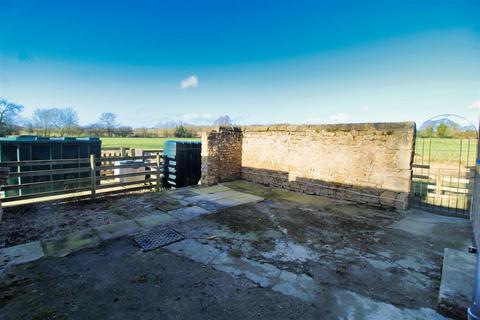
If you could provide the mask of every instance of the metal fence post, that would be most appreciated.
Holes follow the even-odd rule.
[[[157,192],[160,191],[161,185],[161,177],[160,173],[161,167],[161,162],[160,155],[158,152],[156,155],[156,190]]]
[[[6,167],[0,167],[0,185],[8,185],[8,176],[10,172],[10,168]],[[3,211],[2,202],[0,198],[0,225],[1,225],[3,213]]]
[[[90,157],[90,167],[91,185],[91,192],[92,198],[95,198],[96,192],[96,166],[95,155],[91,154]]]

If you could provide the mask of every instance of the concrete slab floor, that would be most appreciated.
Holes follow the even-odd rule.
[[[474,279],[476,271],[476,255],[463,251],[446,248],[444,252],[444,256],[442,272],[441,284],[439,292],[439,307],[444,314],[450,315],[460,319],[467,319],[465,311],[469,306],[474,288]]]
[[[225,185],[236,190],[264,197],[266,201],[223,209],[215,213],[199,215],[188,221],[171,221],[170,225],[186,236],[186,240],[149,252],[143,252],[128,238],[123,238],[61,258],[46,259],[14,267],[0,280],[0,319],[47,317],[77,319],[126,319],[134,317],[145,319],[249,319],[253,318],[272,319],[443,319],[436,311],[443,251],[447,247],[464,250],[471,242],[470,226],[468,220],[440,217],[422,212],[391,212],[324,198],[293,193],[246,183],[242,181]]]

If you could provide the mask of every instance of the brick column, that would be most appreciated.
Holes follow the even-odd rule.
[[[202,172],[201,185],[212,185],[220,182],[240,179],[242,150],[242,132],[240,128],[236,127],[220,127],[215,130],[202,133],[202,164],[201,168]]]

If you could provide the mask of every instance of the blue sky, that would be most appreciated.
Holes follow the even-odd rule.
[[[115,112],[122,124],[136,126],[152,126],[159,122],[180,120],[192,123],[209,123],[221,114],[228,114],[239,124],[262,123],[307,123],[397,121],[412,120],[419,123],[435,115],[443,113],[457,113],[477,122],[480,111],[480,1],[444,0],[400,1],[249,1],[38,1],[0,0],[0,96],[25,105],[25,117],[35,108],[70,107],[77,109],[82,124],[94,123],[101,112]]]

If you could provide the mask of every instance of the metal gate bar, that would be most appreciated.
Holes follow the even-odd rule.
[[[477,143],[472,147],[471,143],[473,139],[464,138],[460,139],[424,138],[416,138],[415,151],[413,167],[412,188],[412,206],[433,212],[458,216],[468,216],[470,212],[470,205],[472,197],[475,174],[475,163],[477,148]]]

